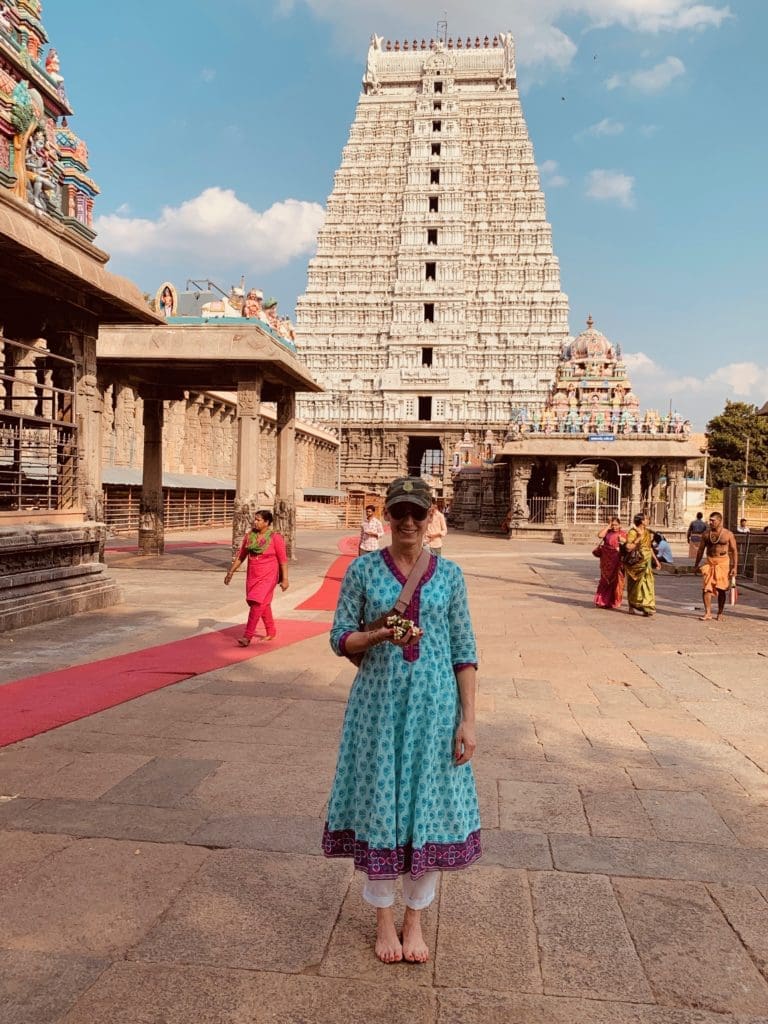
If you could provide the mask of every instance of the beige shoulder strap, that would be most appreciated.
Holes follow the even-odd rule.
[[[394,606],[395,610],[402,615],[410,602],[417,587],[428,567],[430,562],[431,554],[427,548],[423,548],[406,581]]]

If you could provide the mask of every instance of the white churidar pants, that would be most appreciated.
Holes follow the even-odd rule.
[[[407,907],[414,910],[421,910],[430,905],[434,898],[439,871],[428,871],[420,878],[414,879],[408,874],[402,876],[403,897]],[[374,879],[366,878],[362,899],[377,908],[387,908],[393,905],[395,897],[396,879]]]

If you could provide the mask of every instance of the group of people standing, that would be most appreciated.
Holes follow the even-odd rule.
[[[625,532],[620,521],[616,516],[598,534],[599,543],[593,552],[600,560],[600,576],[594,600],[596,606],[608,609],[621,609],[625,585],[630,614],[655,615],[656,609],[654,569],[659,570],[664,562],[672,563],[671,549],[662,535],[651,531],[643,513],[634,516],[632,528]],[[694,558],[694,571],[707,556],[701,570],[704,613],[700,618],[704,621],[712,620],[712,598],[717,595],[717,620],[721,619],[724,612],[728,591],[734,584],[738,566],[738,551],[734,534],[723,526],[723,516],[718,512],[712,512],[706,524],[701,512],[688,528],[688,539]]]

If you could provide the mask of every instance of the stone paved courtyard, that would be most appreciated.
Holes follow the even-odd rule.
[[[592,608],[597,562],[582,550],[450,535],[447,551],[465,570],[481,652],[478,777],[486,856],[471,870],[445,875],[426,925],[434,956],[427,965],[382,965],[372,956],[372,913],[360,903],[361,884],[348,863],[318,856],[323,815],[352,668],[332,654],[323,636],[185,681],[0,751],[0,803],[0,1024],[230,1024],[327,1021],[444,1024],[766,1024],[768,1013],[768,597],[744,591],[742,604],[720,624],[697,621],[698,582],[687,576],[658,576],[659,614],[650,620]],[[242,577],[226,592],[219,577],[228,550],[203,548],[163,559],[153,568],[118,552],[111,556],[128,601],[124,606],[0,637],[0,682],[232,624],[242,619]],[[316,585],[335,553],[336,534],[303,534],[291,591],[276,600],[276,615],[323,619],[331,615],[291,611]]]

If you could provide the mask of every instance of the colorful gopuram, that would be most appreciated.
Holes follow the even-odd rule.
[[[93,203],[100,190],[88,175],[88,152],[85,144],[69,127],[68,118],[73,114],[66,95],[57,50],[47,47],[48,38],[41,20],[42,8],[40,0],[0,0],[0,186],[27,202],[40,212],[63,222],[89,239],[93,239]]]

